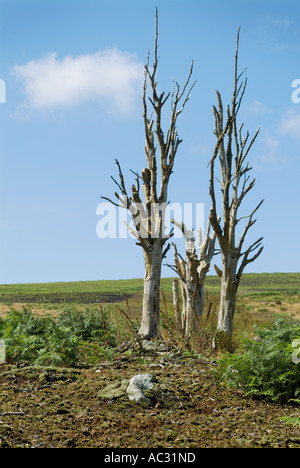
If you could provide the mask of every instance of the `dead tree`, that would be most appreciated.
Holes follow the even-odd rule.
[[[179,289],[179,282],[178,278],[173,278],[172,284],[172,288],[173,302],[175,313],[175,317],[177,330],[181,335],[183,331],[182,328],[182,316],[180,308]]]
[[[211,261],[215,252],[215,240],[216,236],[214,232],[210,233],[211,227],[209,222],[206,235],[204,241],[202,238],[202,232],[199,228],[199,259],[197,254],[194,234],[194,230],[188,230],[184,224],[172,220],[172,223],[176,225],[182,232],[184,236],[186,245],[186,256],[184,260],[178,252],[176,245],[173,243],[174,251],[175,266],[167,265],[177,273],[180,285],[182,302],[181,317],[181,327],[177,326],[183,334],[188,335],[193,329],[194,331],[202,316],[204,307],[204,284],[206,276],[210,266]],[[176,292],[176,283],[173,283],[173,294],[174,306],[177,319],[177,324],[179,324],[178,315],[178,288]]]
[[[246,266],[258,258],[263,249],[261,237],[245,249],[244,242],[249,229],[256,223],[254,216],[262,203],[263,199],[248,216],[238,216],[238,211],[245,197],[255,185],[255,179],[250,180],[249,172],[252,169],[246,159],[259,133],[259,128],[250,141],[248,131],[244,138],[242,134],[243,124],[238,127],[237,118],[238,114],[246,88],[247,80],[241,81],[242,73],[238,75],[239,30],[238,30],[236,46],[235,61],[234,86],[231,106],[228,105],[226,116],[224,116],[222,101],[220,93],[216,92],[218,109],[213,105],[214,125],[214,131],[217,141],[210,164],[210,183],[209,190],[212,202],[212,206],[209,219],[218,239],[222,256],[222,270],[216,269],[221,279],[221,290],[220,307],[218,321],[218,332],[225,332],[229,337],[233,329],[233,321],[236,303],[236,296],[242,274]],[[218,218],[215,184],[215,164],[218,158],[221,174],[219,182],[221,186],[222,210],[223,214],[222,224]],[[242,219],[248,219],[246,223],[238,240],[237,239],[237,227]]]
[[[120,191],[115,193],[120,206],[130,211],[134,227],[128,229],[137,238],[137,245],[142,247],[144,256],[144,265],[145,269],[142,317],[139,334],[146,339],[154,338],[158,333],[160,313],[160,285],[162,261],[170,247],[168,241],[171,235],[164,234],[164,215],[168,202],[168,188],[170,177],[174,168],[175,156],[182,141],[178,135],[176,126],[178,119],[190,97],[191,90],[195,83],[189,88],[193,67],[193,62],[186,82],[182,89],[177,83],[167,95],[158,92],[156,79],[158,64],[158,14],[156,9],[156,23],[155,44],[153,65],[150,69],[148,52],[144,75],[143,98],[143,115],[145,135],[145,151],[147,163],[147,167],[142,170],[141,174],[135,172],[136,182],[131,189],[131,195],[128,195],[120,165],[116,160],[119,172],[119,183],[113,178]],[[170,124],[165,136],[162,126],[162,111],[169,97],[171,101]],[[151,109],[150,117],[148,110],[149,102]],[[150,83],[150,92],[148,97],[148,87]]]

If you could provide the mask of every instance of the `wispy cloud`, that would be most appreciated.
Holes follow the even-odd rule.
[[[126,113],[130,112],[137,96],[141,91],[141,86],[143,78],[143,65],[134,55],[114,49],[100,51],[94,54],[87,54],[75,56],[69,55],[59,59],[56,53],[48,53],[37,60],[33,60],[25,64],[14,66],[12,72],[23,83],[23,89],[26,99],[26,106],[35,110],[46,110],[77,105],[89,101],[99,102],[107,111]]]
[[[289,136],[299,141],[300,137],[300,110],[299,108],[295,106],[295,107],[290,109],[283,115],[279,124],[278,129],[279,133],[284,136]]]
[[[261,144],[262,157],[263,161],[271,163],[278,162],[280,158],[279,157],[279,153],[280,141],[272,135],[272,134],[269,130],[265,130],[260,139]]]
[[[259,152],[261,161],[270,164],[279,168],[290,163],[290,162],[295,156],[295,140],[297,141],[296,148],[299,143],[300,137],[300,105],[289,109],[283,114],[279,118],[277,122],[273,127],[272,130],[265,128],[262,132],[259,139]]]
[[[250,114],[252,114],[258,116],[265,115],[271,113],[271,110],[264,104],[260,101],[258,100],[254,100],[254,101],[244,106],[244,110]]]

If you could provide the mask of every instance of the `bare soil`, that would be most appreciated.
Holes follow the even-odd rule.
[[[280,418],[284,416],[300,416],[298,406],[282,406],[265,401],[249,399],[242,391],[224,388],[218,381],[214,373],[217,364],[210,358],[157,353],[149,355],[118,355],[112,362],[103,362],[93,369],[74,369],[19,367],[6,364],[0,365],[0,447],[5,448],[231,448],[300,448],[300,429],[283,422]],[[141,373],[152,373],[155,381],[154,389],[150,392],[151,404],[131,402],[126,395],[116,399],[100,399],[99,392],[112,382],[119,382]]]

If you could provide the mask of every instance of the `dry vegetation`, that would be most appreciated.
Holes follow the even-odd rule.
[[[218,384],[212,373],[215,369],[215,363],[209,359],[171,353],[167,355],[120,356],[109,362],[104,362],[91,370],[43,369],[29,367],[19,368],[7,365],[1,367],[0,386],[1,410],[0,439],[2,447],[34,447],[55,448],[66,447],[117,448],[140,447],[191,448],[211,448],[300,447],[299,429],[285,423],[281,418],[295,415],[297,409],[292,406],[285,406],[247,398],[242,391],[226,389]],[[103,400],[98,397],[98,392],[111,382],[116,382],[139,373],[150,372],[154,374],[157,382],[150,396],[152,401],[151,405],[131,403],[127,397]]]

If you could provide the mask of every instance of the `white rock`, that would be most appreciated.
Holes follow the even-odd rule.
[[[140,401],[144,401],[148,403],[152,403],[150,402],[152,401],[143,394],[143,390],[150,389],[154,388],[153,387],[153,375],[151,374],[140,374],[135,376],[131,379],[127,388],[127,393],[130,400],[139,402]]]
[[[149,340],[143,340],[142,343],[142,348],[146,351],[152,351],[157,352],[155,351],[160,351],[162,352],[167,351],[167,347],[162,343]]]

